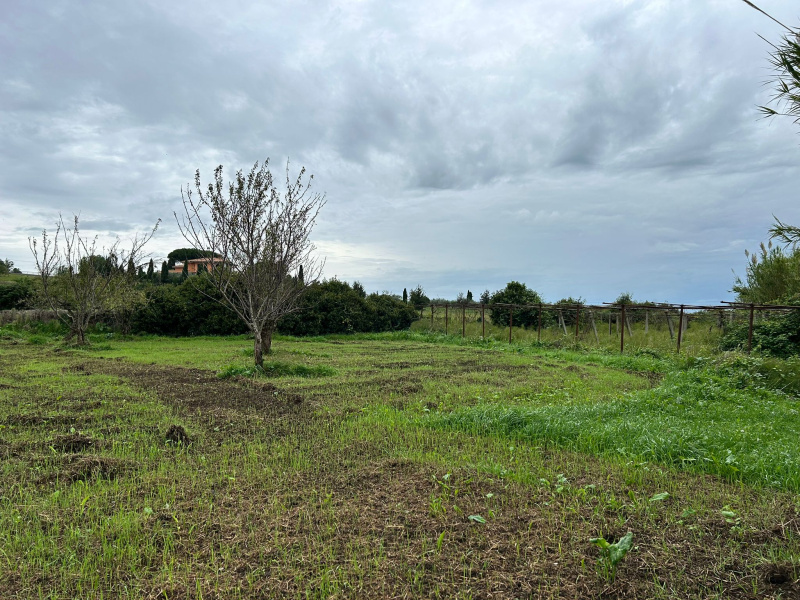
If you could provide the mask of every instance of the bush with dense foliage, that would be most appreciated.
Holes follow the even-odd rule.
[[[416,285],[418,286],[410,291],[409,298],[409,302],[417,311],[427,306],[431,302],[429,298],[425,294],[423,289],[421,285]]]
[[[0,286],[0,310],[23,309],[32,307],[35,294],[34,283],[33,279],[29,278],[21,278],[15,281],[4,282]]]
[[[382,294],[365,295],[361,286],[355,284],[351,287],[347,282],[331,279],[310,286],[301,299],[298,311],[282,318],[277,329],[282,333],[301,336],[359,332],[376,332],[406,329],[419,317],[413,305],[406,304],[390,295]]]
[[[167,285],[149,286],[146,292],[146,302],[132,314],[132,328],[134,332],[174,336],[217,335],[240,334],[248,331],[242,321],[230,310],[219,303],[215,298],[215,292],[210,282],[202,277],[193,277],[179,284]]]
[[[418,315],[414,308],[391,296],[379,294],[365,295],[362,286],[332,279],[310,286],[301,300],[299,310],[283,318],[279,324],[279,331],[286,334],[302,336],[338,333],[391,331],[408,328]],[[216,294],[210,282],[202,276],[193,276],[180,283],[147,287],[145,304],[135,311],[131,319],[131,328],[133,332],[173,336],[222,335],[247,333],[247,328],[235,314],[216,300]]]
[[[507,308],[502,307],[490,308],[496,304],[503,304],[532,305],[543,303],[541,296],[535,291],[526,287],[523,283],[513,281],[508,283],[504,289],[496,291],[490,298],[489,303],[491,320],[494,325],[508,326],[511,311]],[[513,325],[523,327],[536,327],[538,323],[538,309],[534,308],[513,309]]]
[[[795,248],[788,252],[778,247],[773,247],[771,242],[767,245],[762,243],[758,252],[746,252],[748,259],[744,281],[737,276],[732,290],[736,293],[739,301],[749,303],[783,303],[800,293],[800,248]]]
[[[753,330],[752,349],[756,352],[774,357],[786,358],[800,354],[800,309],[784,314],[775,314],[764,320],[754,324]],[[721,342],[722,350],[747,349],[749,322],[743,322],[727,326]],[[800,307],[800,301],[795,300],[790,303]]]

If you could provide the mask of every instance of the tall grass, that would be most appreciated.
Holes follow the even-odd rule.
[[[796,397],[770,388],[758,365],[753,365],[749,375],[741,370],[735,363],[698,361],[691,368],[671,370],[658,388],[636,392],[608,401],[585,401],[542,403],[538,397],[521,398],[513,405],[502,406],[481,404],[427,417],[421,421],[431,427],[545,443],[600,455],[613,455],[668,464],[721,476],[727,479],[800,492],[800,406]],[[795,370],[774,381],[795,380],[799,373]]]

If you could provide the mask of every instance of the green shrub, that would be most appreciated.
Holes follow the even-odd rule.
[[[22,309],[31,308],[34,298],[35,293],[33,280],[29,278],[25,278],[11,283],[0,285],[0,310]]]
[[[173,336],[219,335],[232,335],[246,333],[248,328],[233,312],[218,301],[219,296],[208,279],[198,275],[176,285],[162,285],[148,287],[146,294],[146,302],[133,313],[132,320],[132,328],[134,332]]]
[[[536,291],[529,289],[522,283],[513,281],[508,283],[504,289],[495,292],[491,297],[489,303],[490,308],[493,304],[538,304],[543,302],[542,298]],[[513,325],[523,327],[538,327],[539,312],[536,308],[513,309]],[[501,326],[508,326],[511,312],[508,308],[498,307],[490,310],[490,316],[493,324]],[[553,318],[546,311],[543,315],[543,324],[550,324]]]
[[[407,329],[419,316],[413,306],[391,296],[383,294],[375,294],[365,295],[362,288],[334,278],[310,286],[303,296],[298,311],[283,318],[279,323],[278,328],[281,333],[298,336],[311,336],[365,332],[377,332]]]
[[[756,352],[770,356],[785,358],[800,354],[800,308],[787,314],[773,315],[761,322],[754,324],[753,330],[752,349]],[[720,345],[723,350],[747,349],[749,323],[737,323],[727,327],[726,331],[721,340]]]

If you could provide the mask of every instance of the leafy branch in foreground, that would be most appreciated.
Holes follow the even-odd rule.
[[[748,5],[784,28],[787,32],[776,45],[762,37],[772,48],[769,61],[773,68],[775,76],[771,82],[775,85],[775,92],[769,102],[777,106],[777,110],[766,106],[758,107],[765,117],[784,116],[793,117],[795,124],[800,124],[800,29],[791,28],[784,24],[749,0],[742,0]]]
[[[800,243],[800,227],[795,226],[784,223],[775,216],[775,222],[769,231],[771,239],[776,239],[787,245],[795,245]]]

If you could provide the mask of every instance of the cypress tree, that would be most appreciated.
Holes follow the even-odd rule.
[[[300,284],[304,284],[304,278],[303,267],[304,266],[300,265],[298,273],[298,280]]]
[[[146,276],[147,280],[152,281],[154,280],[154,263],[152,258],[151,258],[148,265],[147,272]]]
[[[136,275],[136,267],[133,262],[132,258],[129,258],[127,265],[127,274],[132,277]]]
[[[403,303],[407,303],[408,301],[408,297],[407,288],[404,288],[403,293]]]
[[[163,284],[169,282],[169,267],[167,261],[164,261],[162,264],[160,280]]]
[[[183,263],[183,267],[182,271],[181,276],[182,281],[185,281],[188,277],[189,274],[188,269],[188,261],[184,261]]]

